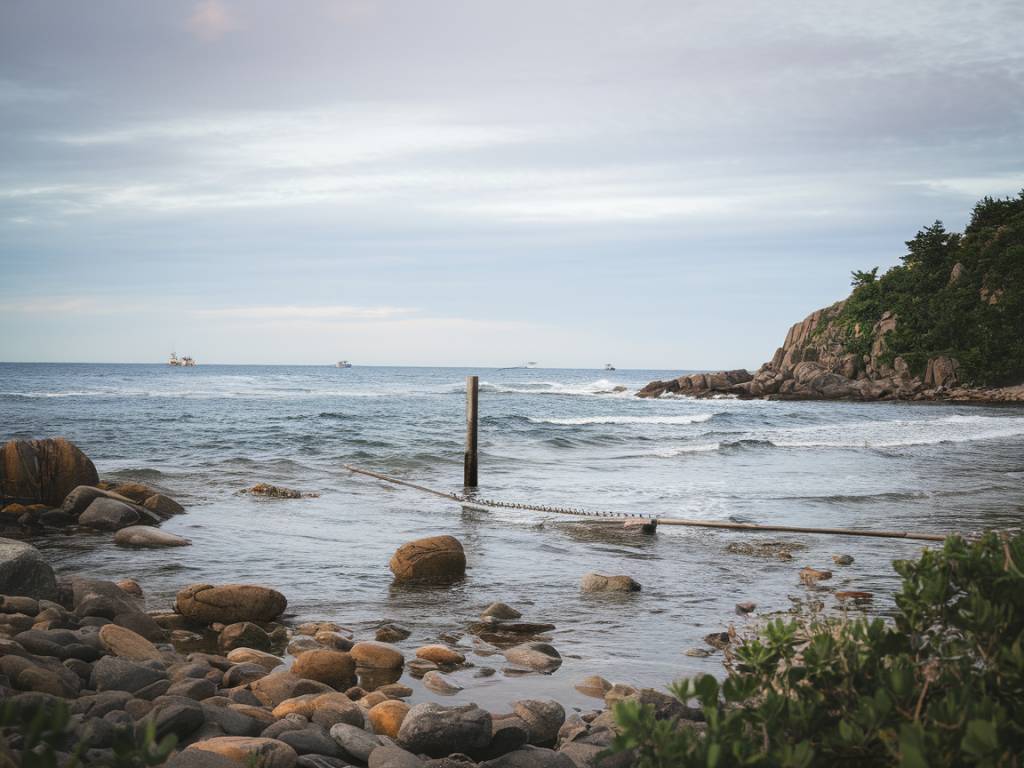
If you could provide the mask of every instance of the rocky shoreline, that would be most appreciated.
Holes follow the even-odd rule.
[[[960,364],[954,357],[940,356],[929,359],[922,375],[915,375],[906,361],[897,355],[890,362],[885,337],[897,329],[898,319],[891,313],[885,313],[873,329],[862,331],[871,349],[863,354],[849,351],[847,338],[835,322],[846,302],[839,303],[817,311],[791,327],[783,344],[770,360],[753,373],[745,369],[686,375],[673,379],[652,381],[635,394],[642,398],[657,398],[665,395],[698,398],[730,396],[742,399],[884,401],[888,400],[986,403],[1024,403],[1024,384],[1005,387],[970,387],[961,383]]]

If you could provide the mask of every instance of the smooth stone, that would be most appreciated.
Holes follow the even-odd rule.
[[[342,633],[333,631],[321,630],[314,635],[314,640],[319,644],[329,649],[341,651],[350,651],[354,644],[353,640]]]
[[[188,698],[197,701],[202,701],[216,695],[217,691],[217,687],[211,680],[203,678],[199,679],[185,679],[171,685],[167,692],[167,696],[179,696]]]
[[[214,704],[210,703],[210,699],[206,699],[200,702],[207,722],[217,724],[226,735],[235,736],[259,736],[264,727],[262,721],[253,718],[226,705]]]
[[[58,596],[55,573],[36,548],[23,542],[0,537],[0,594],[7,596],[20,596],[38,599],[56,600]]]
[[[165,682],[169,683],[163,670],[158,670],[130,660],[106,655],[94,664],[90,681],[91,686],[95,691],[117,690],[140,693],[145,689],[157,683]]]
[[[395,624],[385,624],[377,629],[375,635],[375,639],[380,642],[391,643],[398,642],[407,639],[411,634],[410,630]]]
[[[393,739],[397,738],[402,723],[411,706],[400,700],[388,700],[377,704],[369,709],[368,714],[369,721],[375,733],[388,736]]]
[[[426,688],[436,693],[443,695],[453,695],[464,689],[452,681],[448,677],[437,671],[430,671],[425,674],[423,678],[423,683]]]
[[[443,757],[456,752],[477,752],[486,748],[490,743],[492,728],[492,719],[489,713],[472,704],[460,707],[446,707],[430,702],[418,704],[410,709],[401,726],[397,740],[399,745],[415,753],[424,753],[432,757]]]
[[[553,700],[520,700],[513,705],[513,711],[527,726],[529,730],[529,744],[546,747],[555,744],[559,730],[565,721],[565,710],[559,703]]]
[[[162,660],[164,656],[153,643],[132,630],[113,624],[108,624],[100,628],[98,635],[100,642],[107,652],[115,656],[125,658],[133,661]]]
[[[756,603],[749,601],[737,603],[735,607],[736,613],[742,615],[751,613],[756,610]]]
[[[509,662],[543,673],[550,673],[556,670],[562,663],[561,656],[553,646],[542,642],[527,642],[504,650],[504,656]]]
[[[394,554],[388,564],[397,582],[408,582],[413,581],[439,583],[451,582],[465,577],[466,557],[462,544],[453,536],[436,536],[421,539],[402,545]]]
[[[0,594],[0,614],[21,614],[34,617],[39,613],[39,601],[31,597],[11,595],[4,595]],[[0,615],[0,620],[3,620],[4,616]]]
[[[204,725],[205,717],[202,707],[195,701],[186,697],[165,695],[154,700],[154,707],[146,717],[146,721],[155,723],[157,741],[171,734],[175,735],[179,741],[184,739]]]
[[[341,751],[337,743],[326,729],[316,724],[312,724],[302,729],[287,731],[276,738],[293,748],[298,755],[314,754],[335,757],[342,757]]]
[[[451,666],[465,663],[465,656],[443,645],[437,644],[424,646],[419,648],[415,652],[416,657],[430,661],[442,666],[446,665]]]
[[[220,622],[227,624],[246,621],[265,622],[275,620],[287,607],[287,599],[279,592],[270,588],[256,585],[234,584],[219,586],[204,584],[193,584],[179,591],[176,598],[176,605],[179,612],[187,618],[201,624]]]
[[[78,521],[80,525],[98,530],[115,531],[130,526],[134,526],[140,519],[139,513],[130,505],[115,499],[100,497],[92,501],[84,512],[79,516]]]
[[[640,591],[642,586],[628,575],[614,575],[610,576],[592,572],[584,575],[581,581],[581,590],[586,593],[609,592],[620,592],[624,593]]]
[[[289,642],[286,649],[286,653],[297,656],[306,651],[318,649],[322,647],[313,637],[304,635],[298,635]]]
[[[323,683],[337,690],[344,690],[352,686],[355,682],[355,662],[351,654],[341,651],[326,648],[303,652],[297,657],[291,668],[292,674]]]
[[[250,663],[259,665],[265,668],[268,672],[283,664],[283,659],[264,651],[247,647],[236,647],[226,654],[227,659],[234,664]]]
[[[280,671],[275,671],[252,682],[249,687],[254,695],[266,706],[276,706],[287,699],[307,694],[332,692],[331,687],[319,682],[302,678],[288,672]]]
[[[854,560],[853,556],[846,554],[841,554],[837,555],[833,555],[832,559],[835,564],[841,566],[845,566],[853,564]]]
[[[799,577],[802,582],[808,585],[814,585],[823,580],[827,580],[832,578],[832,572],[827,570],[819,570],[808,566],[801,569],[799,573]]]
[[[176,501],[165,495],[158,493],[148,496],[142,503],[144,507],[165,518],[185,512],[184,507]]]
[[[147,525],[130,525],[118,529],[113,539],[116,545],[126,547],[151,548],[185,546],[191,545],[191,540]]]
[[[294,768],[298,756],[291,747],[277,740],[254,737],[219,737],[195,743],[184,750],[183,754],[194,751],[211,752],[228,758],[243,766],[251,765],[253,760],[262,768]]]
[[[344,752],[344,754],[362,762],[366,762],[374,750],[381,746],[379,738],[365,731],[361,728],[345,723],[338,723],[330,728],[330,736]]]
[[[586,678],[575,685],[575,689],[585,695],[597,698],[603,699],[608,690],[612,689],[612,683],[600,676],[594,675]]]
[[[578,768],[568,755],[548,749],[530,746],[526,746],[491,760],[479,764],[479,768]]]
[[[271,647],[270,637],[264,629],[252,622],[244,621],[227,625],[218,635],[218,649],[225,654],[237,648],[244,647],[266,650]]]
[[[400,650],[391,645],[373,641],[363,641],[355,644],[349,653],[357,666],[373,669],[394,669],[401,668],[404,663],[404,656]]]
[[[350,768],[351,764],[339,758],[331,757],[324,755],[318,755],[309,754],[305,755],[300,755],[296,764],[296,768]]]
[[[414,754],[397,746],[387,745],[374,750],[371,754],[368,763],[368,768],[421,768],[425,762]]]
[[[487,607],[480,615],[482,619],[490,617],[502,620],[512,620],[521,618],[522,614],[517,610],[502,602],[494,602]]]
[[[90,459],[73,443],[64,438],[34,439],[12,439],[0,447],[0,483],[6,496],[42,503],[49,507],[59,507],[70,492],[78,485],[96,485],[99,480],[95,467]]]

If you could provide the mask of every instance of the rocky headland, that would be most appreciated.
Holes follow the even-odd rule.
[[[664,395],[817,400],[920,400],[966,402],[1024,402],[1024,191],[1014,199],[984,199],[976,205],[964,234],[947,232],[939,221],[919,232],[907,245],[901,264],[878,277],[878,268],[852,273],[854,289],[849,298],[816,311],[792,326],[772,358],[753,373],[744,369],[686,375],[674,379],[651,382],[636,394],[647,399]]]

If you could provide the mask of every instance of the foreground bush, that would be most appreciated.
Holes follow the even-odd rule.
[[[727,663],[728,675],[722,684],[708,674],[671,685],[672,693],[684,702],[697,698],[707,722],[704,733],[673,721],[655,721],[653,710],[628,701],[615,706],[615,715],[622,730],[612,750],[635,750],[638,768],[761,766],[903,766],[907,768],[937,768],[941,766],[1021,766],[1024,753],[1024,533],[1013,537],[988,534],[974,544],[951,536],[941,549],[926,551],[918,561],[896,561],[895,568],[902,578],[895,619],[889,624],[881,619],[773,620],[754,638],[738,643]]]

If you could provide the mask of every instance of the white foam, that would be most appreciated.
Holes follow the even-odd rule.
[[[572,418],[530,418],[531,423],[542,423],[558,425],[683,425],[708,422],[713,418],[715,414],[705,413],[701,414],[670,416],[614,416],[614,415]]]

